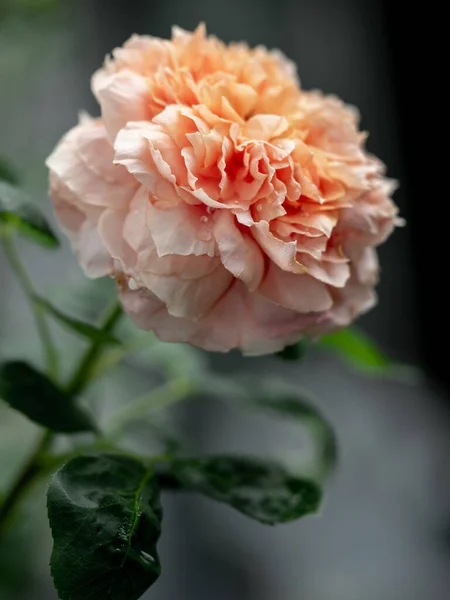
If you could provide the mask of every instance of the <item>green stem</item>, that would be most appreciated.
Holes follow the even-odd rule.
[[[185,398],[196,389],[192,381],[185,378],[180,378],[175,380],[169,381],[141,396],[125,406],[112,417],[108,430],[108,439],[112,439],[119,434],[124,425],[130,422],[145,418],[151,412],[164,408]]]
[[[90,375],[101,353],[103,345],[101,341],[94,341],[88,348],[82,358],[77,368],[69,381],[66,389],[70,395],[75,396],[81,392],[90,378]],[[108,311],[104,318],[100,327],[102,331],[110,333],[122,315],[122,307],[117,303]]]
[[[0,507],[0,536],[2,533],[14,509],[17,502],[21,499],[40,472],[40,462],[42,454],[44,453],[51,441],[51,432],[47,431],[39,440],[32,454],[17,477],[4,501]]]
[[[51,442],[52,436],[52,431],[47,431],[43,436],[13,485],[0,507],[0,536],[16,505],[20,502],[23,496],[29,488],[45,470],[45,464],[43,461],[43,455]],[[72,395],[79,394],[84,388],[88,382],[90,370],[101,352],[103,343],[101,342],[93,342],[82,357],[76,370],[67,387],[67,391]],[[121,307],[117,304],[106,314],[101,328],[106,332],[111,332],[120,317],[122,313]],[[31,286],[28,290],[32,290]]]
[[[89,380],[91,381],[104,375],[130,355],[148,346],[149,343],[148,338],[143,338],[139,337],[126,342],[120,346],[107,349],[96,362],[89,374]]]
[[[50,331],[41,309],[35,301],[36,293],[32,282],[17,252],[12,239],[12,234],[7,230],[2,230],[1,235],[6,256],[21,285],[24,292],[30,304],[33,314],[37,330],[42,344],[49,376],[56,380],[58,370],[58,357],[56,349],[52,339]]]

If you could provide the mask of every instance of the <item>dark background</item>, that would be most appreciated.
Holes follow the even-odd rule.
[[[380,4],[382,13],[389,54],[388,69],[394,92],[395,122],[400,142],[399,166],[401,170],[403,191],[399,194],[403,200],[411,234],[410,247],[414,272],[414,301],[417,307],[417,333],[420,359],[433,378],[444,384],[448,391],[450,379],[445,341],[449,333],[449,319],[439,306],[437,285],[448,250],[448,239],[444,229],[438,225],[444,223],[450,214],[445,192],[440,201],[440,174],[447,173],[445,143],[448,132],[448,120],[441,117],[441,111],[446,102],[443,90],[441,68],[445,57],[447,36],[440,3],[431,1],[423,8],[411,8],[406,17],[401,4],[386,0]]]
[[[366,378],[349,370],[333,357],[310,356],[300,367],[264,360],[251,360],[246,366],[256,372],[272,372],[314,392],[317,402],[336,427],[341,447],[340,471],[329,485],[327,501],[320,517],[277,529],[263,528],[222,507],[194,498],[168,498],[162,547],[164,576],[148,597],[157,600],[443,600],[450,598],[450,548],[448,531],[450,515],[448,386],[450,382],[446,343],[449,326],[447,314],[447,166],[442,144],[447,131],[446,70],[444,65],[445,19],[436,1],[417,6],[377,0],[111,0],[63,0],[41,14],[25,12],[0,22],[0,153],[25,173],[26,187],[42,196],[47,212],[45,159],[59,138],[75,122],[78,109],[99,113],[89,87],[90,76],[114,46],[120,45],[134,32],[168,37],[173,23],[190,30],[204,20],[210,32],[225,40],[238,40],[280,48],[298,64],[302,86],[334,93],[361,109],[362,128],[369,131],[368,149],[387,163],[389,175],[402,183],[395,197],[408,226],[398,231],[380,251],[382,270],[379,307],[361,320],[361,324],[393,358],[420,366],[428,376],[415,384]],[[262,422],[247,421],[223,406],[210,403],[181,409],[186,432],[206,449],[280,447],[287,433]],[[27,323],[26,310],[10,274],[0,256],[0,342],[9,352],[17,331]],[[27,261],[45,291],[78,270],[68,249],[59,256],[37,256],[31,248],[23,247]],[[49,542],[35,534],[34,570],[23,600],[48,600],[56,598],[46,576]],[[8,471],[11,462],[1,444],[7,437],[7,415],[0,420],[0,471]],[[243,367],[236,357],[213,357],[216,367],[227,373]],[[18,593],[4,598],[0,600],[22,600]]]

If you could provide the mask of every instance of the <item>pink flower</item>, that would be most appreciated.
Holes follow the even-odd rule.
[[[101,120],[84,119],[64,137],[47,162],[50,172],[50,190],[58,218],[70,238],[83,268],[90,277],[114,276],[125,310],[140,327],[154,330],[162,340],[191,343],[209,350],[226,351],[235,347],[252,354],[275,352],[307,335],[316,336],[347,325],[374,305],[378,268],[375,247],[386,239],[398,223],[396,207],[389,198],[395,186],[383,177],[383,165],[363,150],[365,135],[357,131],[358,114],[336,98],[300,89],[294,65],[281,54],[240,44],[225,45],[199,27],[193,34],[174,28],[172,40],[134,36],[93,76],[92,87],[101,107]]]

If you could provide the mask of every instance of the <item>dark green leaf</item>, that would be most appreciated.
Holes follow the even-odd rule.
[[[74,403],[73,399],[60,389],[45,376],[24,362],[16,361],[0,364],[0,397],[12,407],[22,413],[33,421],[56,432],[69,433],[94,430],[95,426],[89,416]]]
[[[287,395],[283,391],[278,398],[274,393],[270,395],[266,395],[261,391],[254,400],[255,404],[286,417],[296,419],[304,425],[310,430],[319,449],[321,466],[321,470],[325,476],[336,467],[338,453],[336,437],[333,428],[321,413],[310,403],[293,395]]]
[[[199,492],[211,498],[229,505],[250,517],[263,523],[271,525],[295,520],[303,516],[318,511],[321,499],[321,489],[315,482],[292,476],[277,464],[249,457],[227,456],[214,456],[202,458],[174,459],[162,477],[162,484],[172,488],[189,490]]]
[[[25,522],[23,518],[19,521],[14,521],[14,528],[8,527],[3,529],[2,534],[0,548],[0,598],[5,599],[14,599],[27,597],[27,593],[30,589],[30,579],[33,579],[34,560],[33,553],[33,544],[34,540],[30,540],[30,522]],[[23,575],[25,570],[28,575],[25,579]]]
[[[160,564],[156,547],[161,531],[162,511],[159,498],[159,490],[152,472],[136,460],[121,456],[109,455],[77,457],[62,467],[52,478],[47,497],[48,513],[54,541],[51,563],[52,576],[61,600],[138,600],[160,575]]]
[[[306,350],[307,345],[305,341],[300,341],[300,342],[286,347],[281,351],[275,354],[284,360],[295,361],[299,360],[304,357]]]
[[[4,181],[11,184],[16,185],[19,183],[17,174],[15,172],[5,160],[1,158],[0,163],[0,181]]]
[[[0,181],[0,223],[8,224],[27,237],[44,246],[54,248],[58,246],[59,242],[53,233],[36,205],[26,193],[4,181]]]
[[[67,328],[92,341],[103,344],[120,344],[119,340],[111,334],[92,325],[67,315],[59,310],[46,300],[39,297],[35,297],[35,301],[38,305],[40,307],[50,314],[57,320]]]

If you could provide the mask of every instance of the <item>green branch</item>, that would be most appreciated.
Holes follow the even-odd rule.
[[[127,404],[120,410],[114,414],[107,428],[108,432],[108,438],[113,439],[119,434],[124,426],[131,422],[146,418],[151,412],[165,408],[170,405],[180,401],[186,398],[195,391],[195,384],[186,378],[182,377],[174,380],[168,381],[155,389],[140,396],[133,401]]]
[[[40,461],[43,454],[48,447],[51,441],[51,432],[48,431],[41,436],[35,449],[16,479],[4,501],[0,507],[0,537],[16,505],[21,499],[40,472]]]
[[[89,380],[91,374],[102,351],[104,344],[100,339],[92,342],[81,359],[79,364],[71,378],[66,388],[68,393],[73,396],[77,395],[82,391]],[[123,314],[120,303],[116,303],[106,314],[100,326],[100,331],[107,333],[111,333],[117,323]]]
[[[13,485],[0,507],[0,536],[7,523],[11,514],[28,489],[45,470],[44,454],[52,440],[52,431],[46,431]],[[82,358],[67,386],[67,391],[73,396],[81,393],[89,381],[89,373],[102,351],[103,341],[93,341]],[[115,304],[113,308],[106,313],[101,329],[106,332],[111,332],[123,313],[119,304]],[[27,294],[34,293],[31,284],[27,283]],[[23,270],[22,276],[27,274]]]
[[[32,282],[17,252],[13,241],[11,232],[6,229],[0,231],[6,256],[10,264],[12,269],[16,275],[28,300],[32,310],[37,329],[41,342],[49,375],[52,379],[56,379],[58,371],[58,357],[56,349],[52,339],[49,327],[43,314],[42,309],[35,301],[36,293]]]

